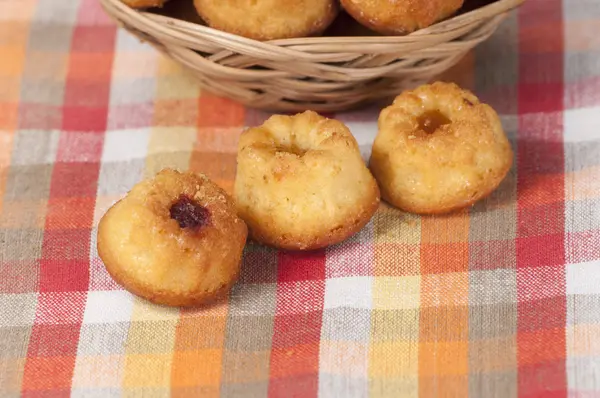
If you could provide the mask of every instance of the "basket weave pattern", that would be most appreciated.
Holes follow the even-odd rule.
[[[493,34],[510,10],[520,5],[525,0],[500,0],[487,6],[455,17],[405,36],[321,37],[290,39],[260,42],[216,30],[202,25],[148,12],[133,10],[117,0],[100,0],[104,9],[118,24],[142,40],[147,42],[194,73],[204,88],[216,94],[234,99],[248,106],[273,111],[294,112],[309,109],[322,112],[342,111],[372,101],[397,95],[400,91],[431,80],[454,65],[470,50]]]

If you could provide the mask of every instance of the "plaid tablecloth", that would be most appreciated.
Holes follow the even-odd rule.
[[[507,20],[491,40],[475,50],[444,77],[469,88],[499,111],[517,155],[512,172],[493,196],[468,211],[443,217],[416,217],[384,206],[358,236],[327,250],[300,255],[247,246],[241,280],[226,301],[202,310],[167,309],[151,305],[120,289],[108,276],[96,252],[96,226],[103,212],[139,180],[166,166],[203,171],[230,191],[234,177],[236,141],[243,126],[259,124],[267,115],[200,91],[194,80],[174,64],[111,23],[94,0],[0,0],[0,396],[121,396],[260,397],[433,397],[600,397],[600,2],[596,0],[530,0]],[[367,156],[376,131],[376,106],[335,116],[349,125]]]

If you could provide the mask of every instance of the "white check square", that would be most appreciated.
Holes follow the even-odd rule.
[[[123,290],[116,290],[112,291],[90,291],[88,294],[83,322],[86,324],[101,323],[126,322],[130,321],[133,307],[133,296],[129,293]]]
[[[348,277],[327,279],[326,282],[324,308],[328,309],[344,307],[353,308],[371,308],[372,296],[372,277],[362,276],[357,276],[353,277]]]

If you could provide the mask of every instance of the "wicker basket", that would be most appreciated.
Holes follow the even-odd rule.
[[[331,34],[320,37],[290,39],[260,42],[206,27],[199,20],[192,22],[182,19],[181,15],[191,15],[185,12],[169,12],[135,11],[117,0],[101,0],[102,7],[119,25],[192,71],[199,79],[202,87],[218,95],[234,99],[250,107],[283,112],[295,112],[310,109],[320,112],[342,111],[372,101],[397,95],[402,90],[431,80],[454,65],[471,49],[491,36],[510,10],[522,4],[525,0],[499,0],[405,36],[386,37],[364,34],[357,36],[336,36]],[[192,0],[174,0],[170,3],[192,4]]]

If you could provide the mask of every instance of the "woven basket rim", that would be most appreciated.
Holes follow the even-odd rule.
[[[361,45],[389,45],[408,44],[414,42],[436,41],[437,31],[443,30],[442,36],[455,29],[459,29],[465,24],[471,23],[476,12],[478,20],[505,13],[522,5],[526,0],[498,0],[492,3],[474,10],[461,14],[403,36],[325,36],[294,38],[265,41],[260,41],[212,28],[208,26],[146,11],[132,9],[120,0],[101,0],[103,8],[107,5],[118,8],[129,16],[141,22],[152,25],[159,24],[163,29],[172,30],[182,33],[190,30],[203,35],[212,37],[220,41],[237,42],[242,45],[257,47],[271,52],[275,47],[280,51],[285,51],[285,47],[290,46],[295,47],[301,45],[342,45],[346,44]]]
[[[307,109],[328,112],[354,108],[361,104],[392,95],[403,88],[425,83],[457,63],[468,51],[491,36],[510,12],[523,4],[527,0],[497,0],[404,36],[372,36],[367,33],[357,36],[324,36],[260,41],[208,27],[199,21],[179,19],[175,14],[158,13],[130,8],[120,0],[99,0],[105,11],[119,26],[192,72],[206,89],[219,95],[235,99],[251,107],[262,109],[288,111]]]

